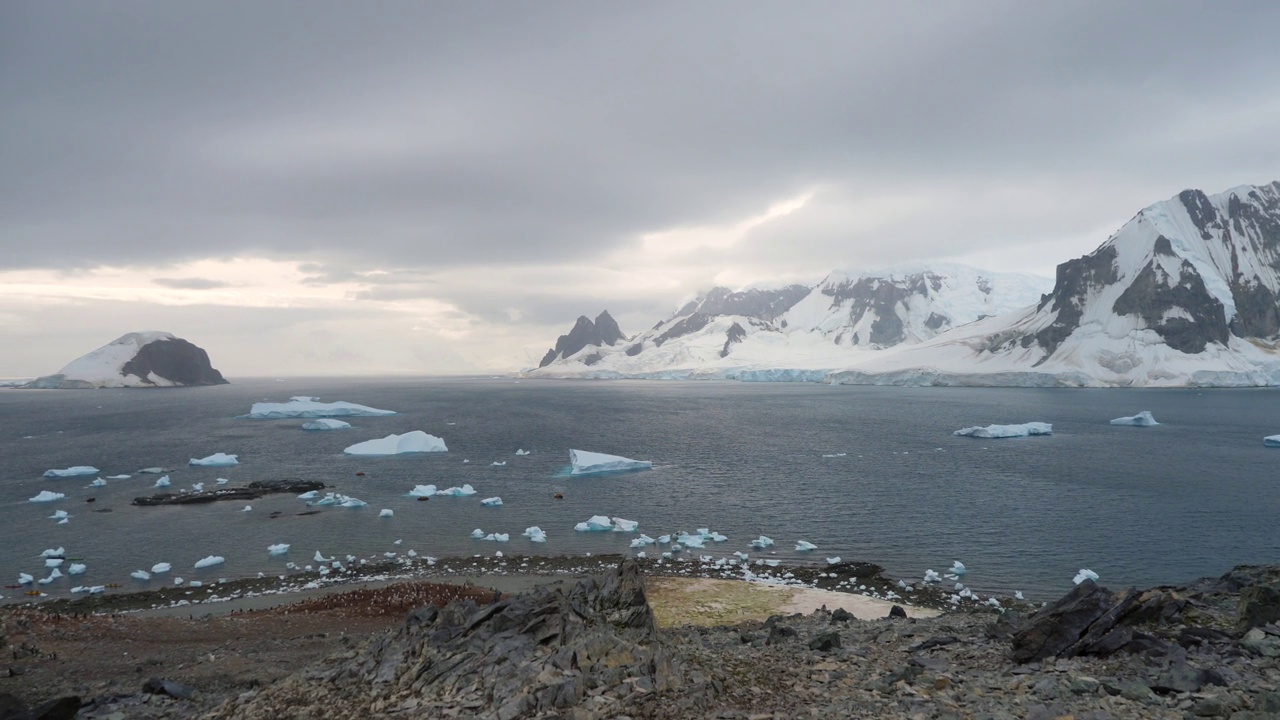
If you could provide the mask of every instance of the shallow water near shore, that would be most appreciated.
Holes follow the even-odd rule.
[[[1067,590],[1077,569],[1088,566],[1111,586],[1174,583],[1223,572],[1236,564],[1280,560],[1278,450],[1264,449],[1261,437],[1280,432],[1275,392],[1267,390],[1150,390],[918,389],[718,382],[520,382],[504,379],[243,380],[229,386],[174,390],[0,391],[0,581],[10,585],[21,571],[44,577],[40,551],[61,546],[89,567],[85,575],[57,580],[41,589],[58,598],[73,585],[121,584],[128,591],[170,583],[172,576],[203,580],[283,573],[285,562],[310,563],[313,554],[367,557],[412,549],[422,555],[627,553],[632,533],[574,533],[574,524],[598,513],[635,520],[649,536],[706,526],[731,538],[684,554],[726,556],[736,550],[795,564],[834,556],[884,565],[891,574],[912,578],[960,559],[971,569],[966,581],[978,589],[1048,598]],[[313,516],[298,498],[280,494],[249,502],[176,507],[133,507],[131,499],[156,492],[153,474],[86,488],[92,477],[43,479],[45,469],[95,465],[104,477],[158,465],[173,469],[171,492],[226,476],[233,484],[288,477],[321,480],[370,504],[365,509],[323,508]],[[285,400],[294,394],[397,410],[396,416],[350,419],[352,430],[305,433],[301,420],[238,420],[256,400]],[[350,443],[418,429],[444,438],[451,452],[388,458],[354,458],[341,453]],[[564,477],[570,447],[654,461],[652,471],[593,478]],[[999,440],[953,437],[952,431],[972,424],[1052,422],[1053,436]],[[478,495],[419,502],[405,495],[415,484],[471,484]],[[187,461],[217,452],[237,453],[242,464],[229,468],[187,467]],[[1111,427],[1109,419],[1151,409],[1161,427]],[[174,571],[144,583],[128,573],[170,562]],[[777,540],[776,554],[754,552],[747,543],[761,533]],[[473,528],[512,534],[508,544],[472,540]],[[51,504],[26,502],[42,490],[62,491],[68,498]],[[546,544],[532,544],[519,534],[532,524],[548,532]],[[210,554],[225,556],[226,564],[195,571],[194,562]],[[290,555],[269,558],[266,546],[290,542]],[[73,516],[64,526],[46,516],[61,508]],[[505,501],[500,508],[481,507],[479,499],[496,495]],[[791,551],[801,538],[819,546],[813,553]],[[20,590],[0,589],[7,601],[23,598]]]

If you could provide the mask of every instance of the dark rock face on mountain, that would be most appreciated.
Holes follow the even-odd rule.
[[[1176,282],[1153,261],[1142,269],[1113,305],[1113,310],[1120,315],[1138,315],[1171,347],[1185,353],[1198,353],[1203,351],[1209,342],[1227,344],[1229,332],[1222,303],[1209,293],[1202,279],[1191,264],[1183,259]],[[1169,317],[1169,312],[1179,308],[1191,317]]]
[[[738,315],[771,321],[779,317],[812,291],[808,286],[796,284],[777,289],[732,291],[724,287],[716,287],[702,296],[688,303],[676,312],[676,317],[689,316],[699,312],[709,316]]]
[[[336,662],[294,676],[253,696],[232,701],[210,716],[218,718],[338,717],[473,717],[477,718],[578,717],[572,710],[582,708],[586,717],[602,716],[590,709],[604,690],[617,697],[623,709],[630,705],[626,699],[679,688],[684,682],[679,661],[661,642],[637,564],[629,559],[606,576],[586,578],[570,591],[547,588],[500,600],[481,609],[472,601],[454,602],[440,610],[431,605],[411,612],[400,630],[392,631]]]
[[[618,325],[606,310],[593,321],[585,316],[580,316],[569,333],[558,338],[554,347],[550,349],[540,362],[539,367],[545,367],[556,360],[572,356],[588,346],[613,346],[625,338]]]
[[[894,345],[905,339],[904,326],[895,309],[913,295],[928,296],[929,290],[938,291],[942,285],[940,276],[929,272],[920,272],[895,282],[885,278],[865,277],[821,289],[823,293],[831,297],[833,309],[848,302],[850,306],[850,325],[856,325],[870,312],[875,313],[875,320],[871,323],[868,340],[872,344],[884,346]],[[930,316],[931,328],[936,329],[950,323],[948,319],[935,313]],[[859,345],[863,339],[854,335],[852,344]]]
[[[1078,327],[1084,305],[1090,295],[1120,279],[1115,267],[1116,249],[1110,246],[1101,248],[1090,254],[1058,265],[1055,287],[1052,293],[1043,297],[1039,305],[1041,311],[1048,305],[1055,313],[1053,321],[1033,336],[1029,336],[1022,341],[1025,348],[1034,340],[1047,350],[1046,357],[1053,354],[1061,343]]]
[[[147,379],[153,374],[179,385],[187,386],[224,384],[228,382],[219,371],[212,367],[208,353],[203,349],[184,339],[175,337],[169,340],[156,341],[142,346],[134,357],[123,366],[122,374],[135,376],[141,379]]]

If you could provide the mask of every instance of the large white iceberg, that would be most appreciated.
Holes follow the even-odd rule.
[[[978,426],[970,427],[955,431],[953,435],[987,439],[1052,435],[1052,424],[1040,422],[1030,422],[1021,424]]]
[[[590,475],[651,469],[653,462],[634,460],[620,456],[570,449],[571,475]]]
[[[1147,427],[1159,425],[1150,411],[1143,411],[1136,415],[1117,418],[1110,420],[1110,425],[1117,425]]]
[[[64,493],[58,493],[45,490],[40,492],[35,496],[29,499],[30,502],[50,502],[60,500],[66,497]]]
[[[72,477],[84,475],[98,474],[100,471],[98,468],[90,466],[74,466],[63,469],[51,469],[44,472],[43,476],[47,478],[59,478]]]
[[[238,456],[234,454],[228,454],[220,452],[200,459],[193,458],[189,460],[189,465],[194,466],[220,467],[238,465]]]
[[[248,415],[242,417],[249,419],[320,418],[325,417],[374,416],[395,415],[394,411],[383,410],[353,403],[342,401],[327,403],[318,402],[317,397],[295,396],[285,403],[265,402],[254,403]]]
[[[302,424],[302,429],[309,431],[326,431],[333,430],[348,429],[352,427],[349,423],[343,421],[325,418],[317,418],[319,419],[310,420]]]
[[[447,452],[447,448],[444,441],[440,438],[428,434],[422,431],[413,431],[400,435],[392,434],[380,439],[369,440],[347,447],[343,452],[351,455],[374,456],[384,456],[408,453]]]

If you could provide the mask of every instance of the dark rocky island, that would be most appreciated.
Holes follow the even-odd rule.
[[[41,377],[20,387],[31,389],[76,389],[138,387],[180,387],[225,384],[229,383],[217,369],[213,368],[208,354],[205,350],[186,340],[165,332],[142,332],[127,334],[108,344],[71,362],[55,374]]]
[[[297,494],[321,490],[326,486],[323,482],[294,479],[254,481],[245,486],[235,487],[221,487],[206,491],[182,493],[162,493],[150,496],[133,498],[132,505],[147,506],[201,504],[227,500],[250,500],[259,498],[269,494],[288,493]]]

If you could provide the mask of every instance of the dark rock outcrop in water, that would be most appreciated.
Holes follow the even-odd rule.
[[[228,384],[228,382],[217,369],[213,368],[207,351],[184,339],[176,338],[149,343],[141,347],[136,355],[122,367],[122,374],[145,378],[154,375],[184,386]]]
[[[558,359],[569,357],[590,346],[600,347],[613,346],[625,338],[616,322],[606,309],[593,321],[585,316],[580,316],[569,333],[558,338],[554,347],[548,351],[538,366],[543,368]]]
[[[606,691],[627,707],[626,694],[642,695],[679,687],[684,681],[676,659],[659,640],[654,617],[647,603],[639,569],[634,561],[626,561],[605,577],[584,579],[573,590],[543,589],[504,599],[482,608],[470,601],[455,602],[439,610],[432,605],[412,611],[400,630],[390,632],[341,660],[294,676],[248,699],[230,702],[210,717],[222,718],[335,717],[464,717],[507,720],[519,717],[571,717],[570,709],[583,708],[585,717],[599,717],[589,708],[607,701],[599,696]]]
[[[256,499],[269,494],[288,493],[297,494],[321,490],[326,486],[323,482],[294,479],[254,481],[243,487],[221,487],[206,491],[176,494],[172,493],[162,493],[150,496],[133,498],[132,504],[142,506],[201,504],[227,500],[247,500]]]

